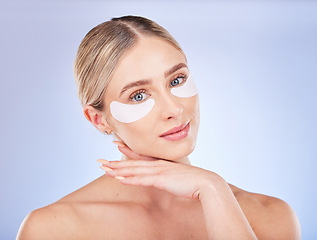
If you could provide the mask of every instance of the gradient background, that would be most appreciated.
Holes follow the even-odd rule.
[[[120,159],[120,155],[110,137],[102,135],[84,117],[76,92],[76,88],[72,73],[73,61],[80,41],[92,27],[113,17],[131,14],[145,16],[157,22],[168,30],[183,47],[200,94],[201,112],[201,123],[197,146],[190,158],[192,164],[218,173],[231,183],[248,191],[262,193],[280,198],[289,203],[298,215],[302,230],[302,239],[317,239],[316,217],[317,213],[316,139],[317,35],[317,3],[313,1],[159,1],[0,1],[1,50],[0,57],[1,79],[0,95],[2,106],[1,112],[0,229],[0,239],[14,239],[24,217],[32,210],[49,204],[104,174],[95,160],[101,158],[112,160]]]

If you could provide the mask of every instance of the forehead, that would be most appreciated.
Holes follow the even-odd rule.
[[[163,78],[165,71],[169,69],[177,64],[182,63],[186,63],[186,59],[182,52],[176,48],[170,43],[155,37],[144,37],[146,38],[139,39],[137,43],[125,54],[116,67],[111,80],[107,89],[118,90],[128,83],[139,80],[144,79],[148,79]]]

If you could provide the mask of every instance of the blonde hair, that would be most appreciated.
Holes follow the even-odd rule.
[[[78,49],[74,66],[74,71],[75,79],[78,90],[78,95],[81,102],[82,106],[89,105],[99,110],[103,110],[104,108],[103,96],[110,81],[115,68],[117,64],[124,55],[126,51],[133,47],[140,37],[147,36],[155,36],[167,41],[183,53],[182,49],[176,40],[171,35],[168,31],[153,21],[143,17],[137,16],[124,16],[117,18],[113,18],[109,21],[100,24],[89,31],[82,41]]]

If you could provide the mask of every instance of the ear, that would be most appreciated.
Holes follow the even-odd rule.
[[[87,120],[91,122],[99,131],[103,133],[106,131],[109,133],[112,131],[112,127],[109,125],[105,119],[105,114],[91,106],[87,105],[83,107],[83,113]]]

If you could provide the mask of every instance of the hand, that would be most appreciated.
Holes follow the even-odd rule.
[[[211,181],[216,181],[220,176],[210,171],[189,165],[165,160],[158,160],[154,158],[140,155],[134,152],[128,146],[118,146],[119,151],[126,155],[128,158],[134,160],[114,161],[110,162],[102,159],[96,160],[103,164],[102,168],[106,170],[106,174],[111,177],[117,177],[122,184],[131,185],[148,186],[152,186],[161,190],[163,190],[182,197],[192,199],[198,199],[203,188],[213,183]]]

